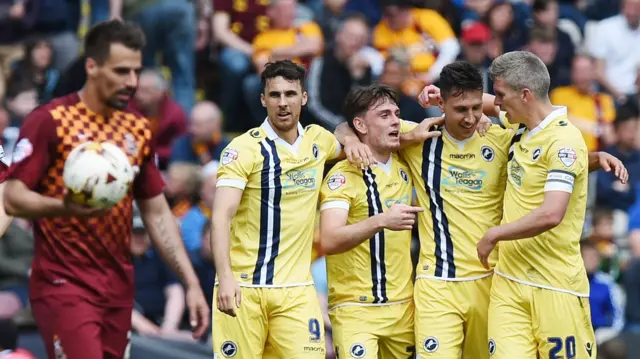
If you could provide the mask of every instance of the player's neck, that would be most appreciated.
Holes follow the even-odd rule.
[[[271,122],[271,127],[278,137],[291,145],[293,145],[298,138],[299,136],[298,129],[298,125],[295,126],[291,129],[287,131],[282,131],[278,129]]]
[[[391,157],[392,151],[384,149],[378,148],[375,147],[377,146],[372,146],[372,144],[366,142],[365,140],[364,144],[366,144],[370,149],[374,158],[380,163],[386,163],[388,162],[390,157]]]
[[[108,106],[103,103],[95,97],[91,95],[91,91],[88,91],[90,85],[86,84],[78,93],[81,101],[86,105],[88,109],[97,114],[107,117],[110,115],[113,110]]]
[[[552,103],[547,103],[541,102],[531,108],[528,112],[528,116],[523,120],[525,120],[524,124],[526,125],[529,130],[532,130],[538,126],[554,109]]]

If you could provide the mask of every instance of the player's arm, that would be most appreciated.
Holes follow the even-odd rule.
[[[4,207],[4,193],[6,185],[6,182],[2,182],[4,183],[0,183],[0,237],[4,234],[10,225],[13,219],[13,217],[8,215],[5,210]]]
[[[211,244],[214,262],[219,283],[219,288],[217,302],[217,308],[221,311],[232,316],[236,316],[236,308],[239,308],[241,303],[241,293],[240,288],[233,275],[230,256],[230,236],[231,220],[236,213],[242,197],[243,190],[237,188],[224,186],[225,187],[218,187],[214,201],[212,221]]]
[[[619,179],[621,183],[626,184],[628,179],[628,172],[621,160],[614,156],[606,152],[600,151],[596,152],[590,152],[588,156],[588,168],[589,172],[598,171],[596,170],[602,169],[606,172],[610,172],[613,170],[615,177]]]
[[[45,217],[72,216],[90,216],[99,214],[104,211],[97,209],[91,209],[75,204],[71,201],[60,198],[47,197],[40,194],[35,191],[55,157],[57,151],[58,139],[56,135],[56,127],[50,114],[46,109],[38,108],[28,115],[24,121],[20,130],[20,134],[13,153],[13,159],[4,191],[4,207],[7,214],[11,216],[31,219]]]
[[[370,217],[365,220],[348,226],[347,221],[349,210],[343,204],[341,207],[338,200],[337,203],[326,202],[321,209],[320,228],[321,246],[324,252],[329,255],[345,252],[355,247],[374,236],[378,232],[382,230],[387,229],[399,231],[404,230],[411,230],[414,223],[416,213],[423,211],[422,207],[414,207],[401,204],[394,205],[386,212]]]
[[[430,118],[426,119],[419,124],[414,122],[401,120],[400,129],[400,149],[402,149],[421,144],[428,139],[439,136],[442,133],[433,127],[441,125],[444,123],[444,117],[437,117],[435,118]]]
[[[477,245],[478,256],[485,267],[489,269],[488,256],[498,242],[516,240],[537,236],[558,226],[563,220],[567,210],[574,187],[574,183],[577,175],[587,175],[583,171],[587,165],[586,160],[587,155],[586,148],[564,146],[554,142],[544,159],[547,170],[547,177],[544,189],[544,197],[541,205],[514,222],[508,223],[489,229]]]
[[[377,162],[370,149],[367,145],[363,144],[352,129],[351,129],[346,121],[337,126],[334,132],[334,135],[337,140],[343,147],[344,154],[349,162],[361,168],[367,167]]]
[[[216,194],[213,205],[211,224],[211,233],[210,237],[212,253],[218,279],[217,309],[231,316],[236,316],[236,310],[241,304],[241,289],[233,274],[230,256],[231,230],[231,222],[240,205],[243,193],[250,176],[257,161],[251,147],[243,144],[241,137],[232,141],[221,155],[221,165],[217,173]]]

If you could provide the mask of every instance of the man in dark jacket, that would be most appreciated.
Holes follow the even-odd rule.
[[[360,52],[367,44],[369,33],[369,28],[364,17],[355,15],[346,19],[336,35],[334,45],[328,49],[323,56],[315,59],[312,63],[309,71],[307,84],[309,97],[307,107],[315,122],[332,131],[344,120],[342,116],[342,108],[345,97],[351,88],[355,86],[365,86],[371,84],[372,78],[370,66],[366,59]]]

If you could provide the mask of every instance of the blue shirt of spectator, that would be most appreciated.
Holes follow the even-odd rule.
[[[588,274],[590,289],[590,295],[589,299],[591,311],[592,323],[594,330],[602,328],[615,328],[621,330],[624,324],[624,312],[621,306],[621,302],[618,297],[618,290],[615,286],[615,284],[611,277],[602,273]]]
[[[200,252],[202,245],[202,237],[203,231],[208,219],[200,206],[194,206],[181,218],[181,232],[186,249],[194,265],[198,265],[202,262]]]
[[[135,308],[146,317],[152,320],[159,321],[164,314],[164,310],[166,301],[165,293],[165,289],[168,285],[179,283],[175,276],[164,263],[158,253],[152,249],[148,249],[143,256],[132,256],[132,262],[134,266],[135,284]]]
[[[220,160],[220,156],[224,148],[227,146],[230,141],[229,141],[224,135],[219,142],[210,144],[207,148],[207,153],[206,153],[208,160],[203,160],[201,156],[196,152],[197,150],[190,135],[184,135],[176,140],[173,146],[171,158],[170,162],[185,162],[203,165],[212,160]]]

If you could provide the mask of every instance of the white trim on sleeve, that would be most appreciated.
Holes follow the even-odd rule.
[[[333,200],[324,203],[321,205],[320,210],[321,211],[328,209],[343,209],[348,211],[350,207],[350,205],[347,201],[341,200]]]
[[[575,181],[575,177],[572,173],[564,171],[555,170],[551,170],[548,174],[546,182],[544,189],[545,192],[550,191],[561,191],[571,193],[573,192],[574,185]]]
[[[223,179],[225,178],[217,180],[216,186],[217,188],[222,187],[230,187],[237,188],[241,190],[244,190],[246,186],[246,182],[242,180],[236,179]]]

